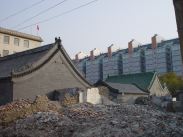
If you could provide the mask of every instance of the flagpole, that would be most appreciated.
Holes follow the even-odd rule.
[[[39,26],[37,24],[36,28],[37,32],[37,36],[39,36]]]

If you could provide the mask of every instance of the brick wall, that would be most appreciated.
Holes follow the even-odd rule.
[[[14,97],[13,99],[25,98],[34,99],[36,95],[44,95],[52,91],[60,89],[70,88],[74,88],[76,87],[86,90],[86,89],[88,85],[81,80],[81,78],[76,75],[75,74],[75,73],[69,66],[67,62],[64,58],[61,53],[57,53],[52,59],[39,70],[21,78],[13,79],[14,83],[14,87],[13,85],[14,91]]]
[[[66,106],[79,103],[79,93],[81,90],[77,88],[67,88],[69,89],[56,90],[50,93],[49,92],[48,98],[51,100],[55,101],[59,101],[59,102],[62,106]]]

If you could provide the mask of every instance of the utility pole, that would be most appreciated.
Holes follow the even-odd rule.
[[[183,62],[183,0],[173,0],[173,2],[175,10],[176,19],[178,32],[179,35],[180,45],[182,60]]]

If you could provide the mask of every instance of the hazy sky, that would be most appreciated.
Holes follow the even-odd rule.
[[[77,52],[82,51],[86,53],[95,48],[99,48],[103,52],[107,52],[107,47],[113,44],[117,45],[121,48],[127,48],[127,43],[133,38],[143,44],[150,43],[151,41],[151,36],[157,33],[162,36],[166,39],[169,39],[178,37],[174,12],[173,4],[172,0],[98,0],[98,1],[90,5],[60,17],[54,19],[46,23],[38,24],[40,29],[39,34],[43,39],[45,44],[54,42],[54,37],[60,36],[63,42],[65,48],[72,58]],[[12,28],[23,21],[52,6],[64,0],[44,0],[43,2],[36,6],[26,11],[3,22],[0,22],[0,27]],[[91,1],[93,0],[67,0],[67,1],[53,9],[35,18],[19,27],[23,27],[47,18],[57,15]],[[41,0],[1,0],[0,9],[0,20],[6,17],[11,14],[16,12],[37,2]],[[36,30],[36,25],[21,31],[32,34],[37,35]]]

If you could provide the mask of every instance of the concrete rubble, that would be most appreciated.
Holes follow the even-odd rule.
[[[41,112],[50,111],[57,111],[57,109],[56,105],[50,102],[46,96],[37,96],[35,100],[33,101],[28,100],[24,99],[20,100],[17,100],[13,102],[3,106],[0,106],[0,124],[4,124],[3,125],[14,121],[18,119],[26,117],[36,112],[43,111]]]
[[[0,137],[12,137],[16,136],[21,137],[59,137],[122,137],[183,137],[183,113],[173,113],[165,111],[150,105],[129,105],[125,104],[105,105],[94,105],[87,103],[81,103],[83,104],[78,104],[60,108],[58,111],[54,111],[36,112],[25,117],[11,122],[7,125],[0,125]]]

